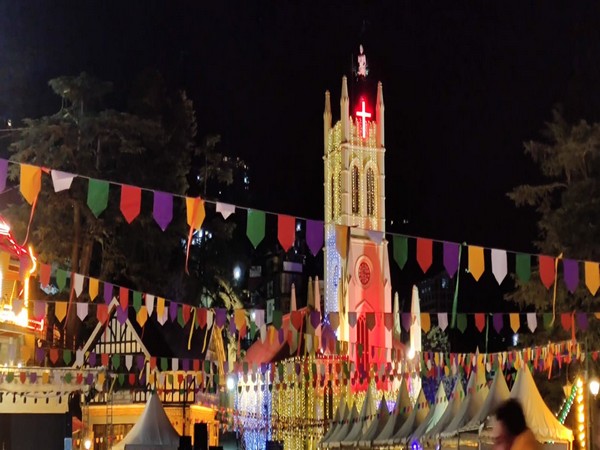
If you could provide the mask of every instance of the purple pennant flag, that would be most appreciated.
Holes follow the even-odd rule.
[[[223,308],[215,308],[214,313],[215,311],[215,323],[217,327],[221,328],[225,325],[227,317],[227,311]]]
[[[443,242],[443,260],[444,266],[449,276],[452,278],[454,277],[458,269],[459,247],[460,244],[451,242]]]
[[[169,305],[169,315],[170,319],[172,322],[176,320],[177,316],[178,308],[178,304],[172,301],[171,301]]]
[[[105,304],[109,304],[112,300],[113,294],[113,287],[112,283],[104,282],[103,291],[103,296],[105,303]]]
[[[494,313],[493,316],[493,326],[497,333],[500,333],[503,327],[503,317],[502,313]]]
[[[35,359],[38,364],[41,365],[44,361],[45,356],[45,352],[43,348],[36,348],[35,355]]]
[[[4,159],[0,159],[0,193],[4,191],[6,187],[7,176],[8,172],[8,160]]]
[[[172,220],[173,214],[173,199],[172,195],[164,192],[154,191],[153,217],[161,229],[165,231],[167,227]]]
[[[409,331],[412,323],[411,313],[407,312],[403,313],[401,313],[401,319],[402,327],[407,331]]]
[[[583,312],[578,312],[580,313],[576,313],[576,321],[577,325],[580,330],[585,331],[588,329],[588,319],[587,314]]]
[[[136,355],[135,359],[136,363],[136,367],[140,370],[142,370],[144,367],[145,362],[145,358],[143,354],[139,354],[141,355]]]
[[[278,330],[278,339],[280,344],[283,344],[284,340],[284,331],[283,327]]]
[[[310,322],[313,328],[317,328],[321,322],[321,315],[320,311],[311,311],[310,316]]]
[[[183,359],[182,364],[182,370],[185,371],[189,371],[189,359]]]
[[[564,281],[567,288],[573,294],[577,288],[579,281],[579,268],[577,260],[568,259],[564,259],[563,263]]]
[[[116,309],[117,318],[118,322],[122,325],[125,324],[126,321],[128,317],[127,310],[124,310],[119,307],[117,308]]]
[[[88,375],[86,377],[86,384],[88,385],[92,385],[94,382],[94,377],[93,373],[88,373]]]
[[[36,383],[37,379],[37,372],[31,372],[29,375],[29,379],[31,384],[32,384]]]
[[[97,362],[97,360],[96,353],[92,351],[89,355],[88,360],[88,362],[91,367],[95,367]]]
[[[324,225],[322,221],[306,220],[306,241],[309,248],[314,257],[318,252],[322,249],[324,242]]]

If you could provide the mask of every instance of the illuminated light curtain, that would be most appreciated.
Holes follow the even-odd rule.
[[[358,214],[359,212],[359,171],[357,166],[353,164],[352,171],[352,181],[351,179],[352,185],[352,214]]]
[[[373,169],[369,167],[366,174],[367,194],[367,215],[371,217],[376,215],[375,214],[376,189],[375,182],[375,177]]]
[[[335,219],[336,215],[336,204],[337,204],[335,196],[335,177],[333,176],[331,177],[330,190],[330,208],[331,218],[332,222]]]

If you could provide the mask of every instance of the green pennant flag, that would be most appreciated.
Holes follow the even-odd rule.
[[[11,383],[14,379],[14,374],[11,370],[6,376],[6,378],[5,378],[8,383]]]
[[[276,330],[280,330],[282,326],[282,312],[279,310],[274,310],[272,314],[272,324],[275,328]]]
[[[408,239],[403,236],[399,236],[393,235],[393,253],[394,259],[400,268],[403,269],[407,261],[408,257]]]
[[[257,331],[257,327],[255,321],[250,320],[250,337],[252,340],[255,336]]]
[[[66,287],[67,273],[68,272],[62,269],[57,269],[56,272],[56,279],[57,285],[60,291],[64,291]]]
[[[249,209],[247,215],[247,236],[255,249],[265,237],[265,214],[263,211],[253,210]]]
[[[125,381],[125,375],[124,373],[120,373],[118,376],[118,380],[120,385],[123,386]]]
[[[168,369],[168,359],[164,357],[161,357],[160,360],[160,365],[161,371],[167,371]]]
[[[177,320],[178,322],[182,328],[185,326],[185,323],[183,315],[183,308],[180,304],[177,309]]]
[[[461,333],[464,333],[467,327],[467,315],[464,313],[458,313],[457,316],[457,327]]]
[[[280,381],[283,380],[284,374],[284,367],[282,363],[280,362],[277,363],[278,377]]]
[[[527,254],[516,254],[516,272],[518,277],[521,281],[525,283],[529,282],[531,275],[531,255]]]
[[[142,293],[137,291],[133,291],[133,306],[137,314],[137,311],[138,313],[142,305]]]
[[[113,369],[118,369],[120,366],[120,354],[115,354],[117,353],[113,354],[111,358],[112,364]]]
[[[66,373],[63,379],[67,384],[70,384],[72,380],[72,374],[70,373]]]
[[[172,387],[174,384],[174,375],[171,373],[170,372],[167,376],[167,381]]]
[[[211,373],[211,370],[210,361],[206,360],[204,362],[204,372],[207,374]]]
[[[101,180],[90,179],[88,185],[87,204],[93,214],[97,217],[107,208],[109,192],[109,182]]]
[[[63,359],[66,365],[69,365],[72,359],[72,354],[71,350],[66,349],[64,350],[63,351]]]
[[[546,330],[548,330],[552,329],[553,323],[552,325],[553,319],[553,314],[551,313],[543,313],[542,317],[543,319],[543,325]]]

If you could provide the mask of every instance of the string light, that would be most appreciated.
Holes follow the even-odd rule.
[[[575,383],[577,387],[576,402],[576,410],[577,436],[579,444],[580,449],[585,449],[586,447],[585,415],[585,408],[583,390],[583,383],[582,378],[578,377]]]

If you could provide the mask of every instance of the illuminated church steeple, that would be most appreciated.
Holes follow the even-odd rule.
[[[391,334],[384,328],[384,314],[391,311],[391,293],[389,263],[385,233],[385,152],[383,87],[379,82],[377,86],[375,106],[370,99],[373,95],[366,80],[368,69],[365,55],[361,46],[356,72],[357,81],[354,85],[350,98],[347,77],[342,78],[340,102],[340,120],[332,125],[331,101],[329,92],[325,92],[324,131],[324,144],[325,252],[325,310],[340,312],[339,339],[361,348],[364,354],[369,346],[388,347],[391,343]],[[356,318],[357,323],[348,323],[349,313]],[[366,368],[369,361],[362,360]]]

